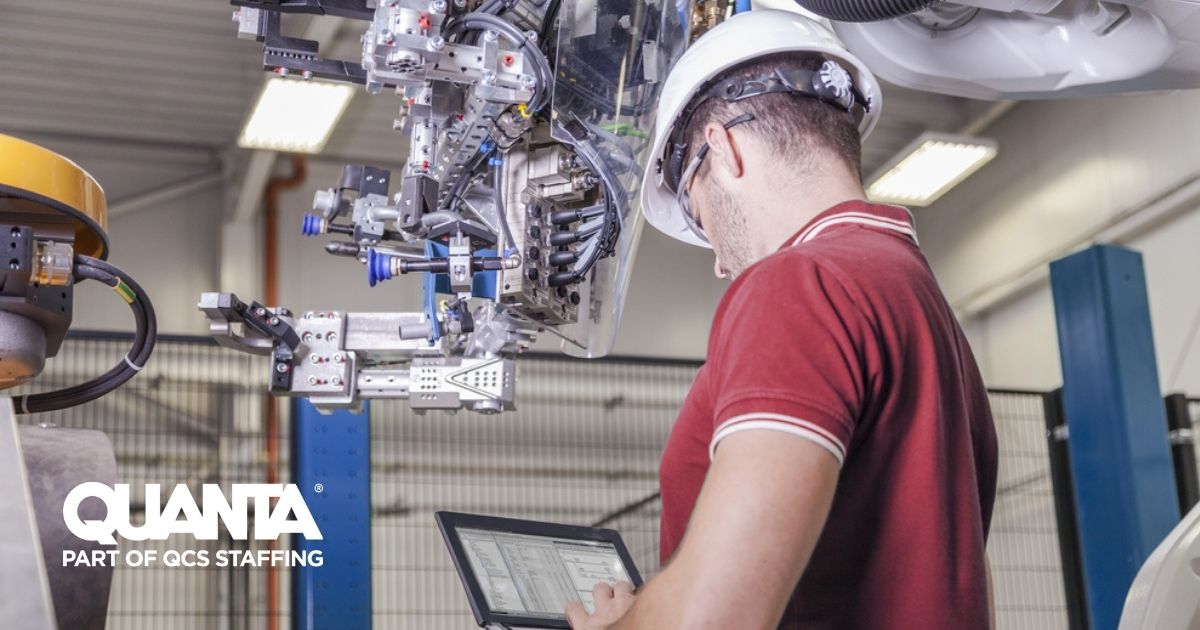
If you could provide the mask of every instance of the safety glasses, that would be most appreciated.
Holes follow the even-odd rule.
[[[691,231],[704,243],[710,242],[703,230],[699,216],[690,207],[689,189],[696,172],[709,151],[710,146],[706,143],[700,147],[684,169],[676,176],[670,177],[677,174],[668,167],[668,177],[663,180],[670,186],[674,181],[676,200],[682,211],[686,223]],[[723,125],[724,129],[728,130],[737,125],[754,120],[753,114],[746,113],[735,117]],[[686,144],[676,144],[677,155],[682,156],[686,149]],[[676,165],[682,160],[672,160],[671,163]]]
[[[686,223],[690,230],[704,243],[710,243],[703,230],[699,216],[695,214],[690,206],[689,188],[695,173],[710,148],[705,143],[692,159],[679,178],[676,193],[676,199],[682,211]]]

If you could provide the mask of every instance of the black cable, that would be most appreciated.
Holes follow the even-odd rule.
[[[132,378],[138,370],[134,366],[143,367],[152,350],[156,327],[152,307],[146,311],[148,301],[139,286],[136,290],[122,283],[122,279],[108,272],[112,267],[106,264],[93,266],[85,262],[76,267],[76,276],[82,279],[96,279],[112,286],[129,299],[131,308],[134,312],[137,328],[133,349],[126,355],[127,359],[96,379],[70,388],[31,397],[22,403],[31,411],[44,411],[74,406],[98,398]],[[140,292],[140,297],[134,297]]]
[[[467,185],[474,176],[475,172],[492,153],[491,151],[488,152],[478,152],[464,167],[462,173],[449,190],[446,199],[443,209],[448,210],[455,210],[462,200],[462,196],[466,191]]]
[[[541,28],[538,34],[539,40],[539,45],[548,58],[549,56],[549,44],[551,31],[553,30],[561,5],[561,0],[549,0],[549,5],[544,16]]]
[[[565,135],[572,138],[571,142],[576,149],[576,153],[583,161],[589,170],[599,178],[603,191],[605,208],[603,224],[599,234],[585,240],[581,250],[586,247],[593,239],[599,239],[584,263],[572,272],[577,280],[581,281],[598,261],[604,256],[610,255],[615,250],[615,243],[620,234],[621,228],[618,206],[615,199],[617,183],[607,165],[590,153],[582,143],[582,139],[567,131]]]
[[[499,16],[509,9],[515,4],[515,0],[486,0],[475,9],[476,12],[489,14]],[[464,42],[472,45],[476,45],[483,32],[477,32],[470,35]]]
[[[154,314],[147,312],[141,307],[131,304],[137,324],[138,333],[134,338],[134,345],[123,361],[101,376],[79,385],[46,394],[33,396],[23,403],[30,412],[42,412],[76,406],[94,400],[115,389],[135,376],[139,370],[135,366],[145,366],[144,361],[149,358],[152,342],[151,331],[148,325]],[[98,269],[85,268],[77,270],[78,277],[101,281],[116,286],[117,278]]]
[[[144,366],[152,353],[157,335],[156,315],[148,296],[142,287],[127,274],[112,264],[87,256],[77,255],[74,260],[73,275],[76,280],[97,280],[110,286],[128,302],[135,319],[135,332],[133,344],[123,360],[104,374],[89,381],[61,390],[15,397],[13,401],[17,413],[30,413],[50,411],[76,406],[96,399],[112,391],[134,377]]]

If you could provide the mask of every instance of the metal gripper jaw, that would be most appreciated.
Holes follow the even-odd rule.
[[[360,408],[362,400],[385,398],[407,399],[414,410],[448,410],[467,409],[486,414],[514,409],[515,361],[503,350],[511,345],[507,327],[501,326],[503,334],[491,330],[500,324],[487,319],[479,321],[479,334],[467,351],[474,356],[446,356],[433,339],[434,323],[423,313],[348,313],[340,311],[311,311],[295,317],[286,309],[243,302],[231,293],[204,293],[198,307],[209,320],[210,332],[221,346],[253,354],[270,356],[270,392],[275,395],[307,398],[321,411]]]

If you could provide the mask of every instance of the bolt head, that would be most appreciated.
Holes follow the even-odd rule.
[[[336,376],[333,376],[330,382],[334,386],[341,386],[343,382],[341,378]]]
[[[278,373],[284,373],[288,372],[290,368],[288,364],[281,362],[276,364],[275,369]]]

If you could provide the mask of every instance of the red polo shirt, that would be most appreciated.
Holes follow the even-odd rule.
[[[779,431],[806,438],[828,450],[842,464],[838,485],[828,521],[779,627],[790,629],[982,629],[988,626],[984,550],[996,488],[996,438],[985,387],[965,338],[920,251],[908,211],[897,207],[848,201],[819,215],[776,253],[748,268],[728,289],[715,315],[704,367],[699,372],[667,442],[660,469],[662,497],[661,555],[665,562],[679,545],[713,454],[724,437],[745,430]],[[754,500],[753,488],[741,500]]]

